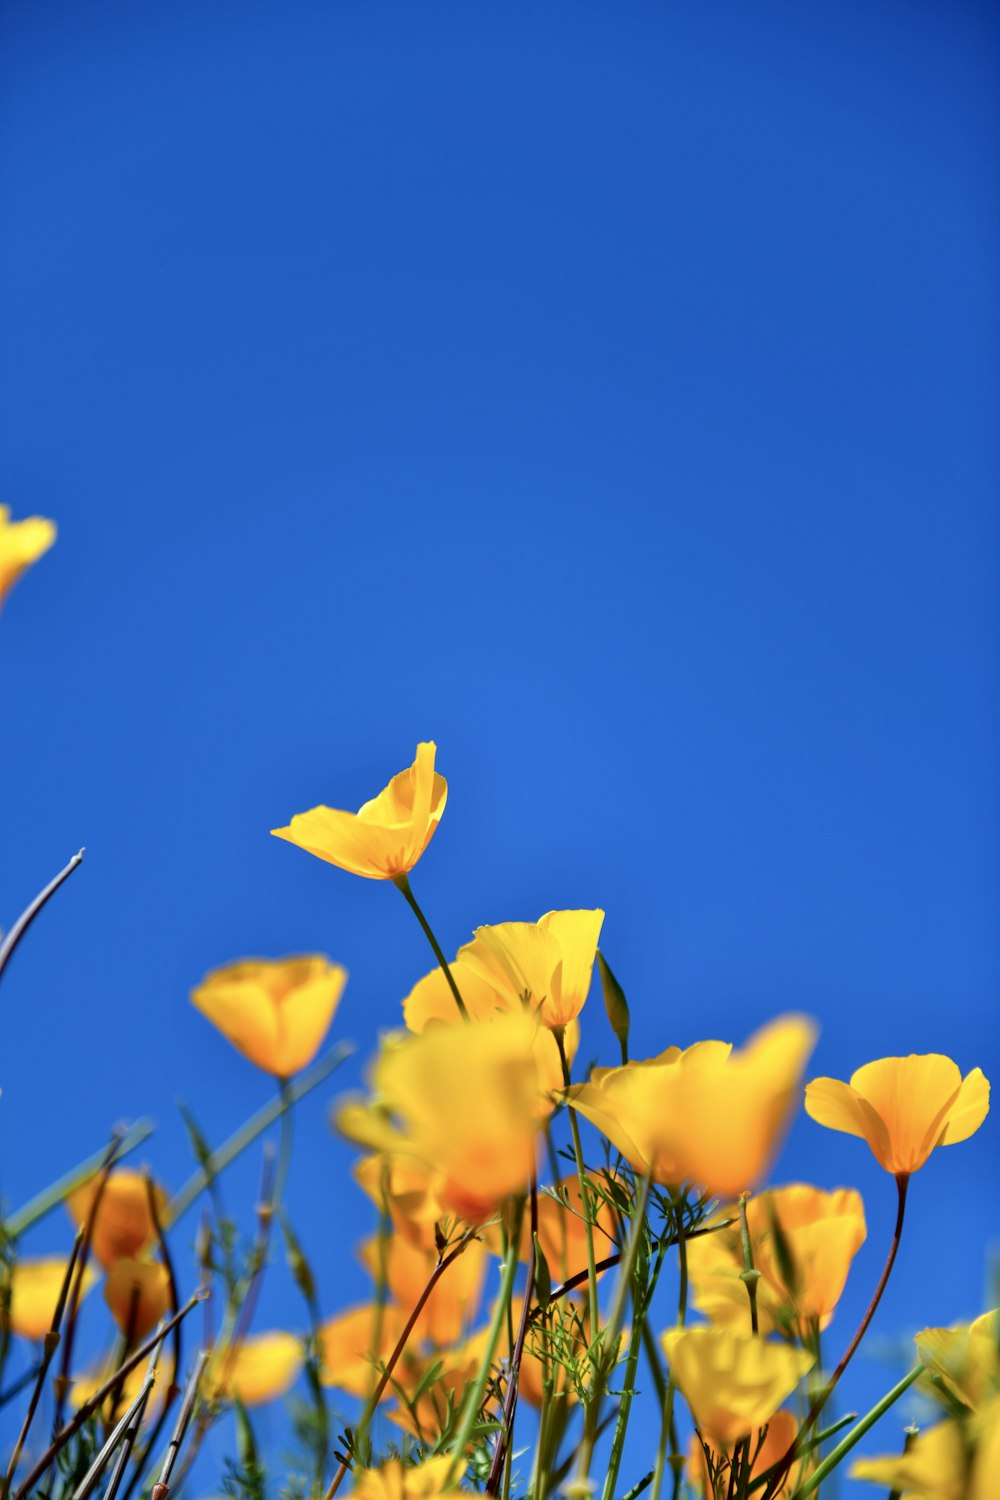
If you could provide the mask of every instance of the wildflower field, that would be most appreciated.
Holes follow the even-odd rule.
[[[940,1053],[864,1057],[847,1079],[824,1076],[821,1027],[808,1014],[752,1015],[742,1036],[699,1035],[696,1015],[665,1016],[657,1052],[635,1056],[631,1009],[603,909],[552,909],[535,919],[483,923],[455,952],[444,951],[420,895],[421,860],[447,857],[449,789],[434,742],[419,742],[413,760],[355,812],[324,804],[296,811],[272,835],[328,866],[332,904],[346,879],[372,881],[372,901],[394,887],[426,940],[426,971],[415,972],[395,1030],[375,1035],[356,1011],[348,1034],[340,1016],[349,976],[333,954],[219,955],[219,965],[191,982],[190,1000],[206,1023],[273,1084],[273,1098],[220,1143],[207,1141],[194,1110],[183,1109],[193,1157],[189,1181],[170,1190],[159,1180],[148,1125],[128,1124],[22,1205],[9,1205],[3,1222],[1,1396],[11,1435],[2,1488],[9,1499],[164,1496],[204,1476],[205,1444],[221,1431],[230,1447],[220,1482],[228,1495],[427,1500],[464,1491],[494,1496],[744,1500],[829,1494],[843,1473],[914,1500],[993,1500],[1000,1468],[1000,1312],[918,1332],[905,1370],[866,1410],[849,1409],[853,1373],[898,1258],[921,1254],[908,1238],[907,1206],[924,1191],[925,1168],[990,1128],[988,1078]],[[298,1108],[330,1080],[354,1048],[365,1061],[365,1091],[337,1095],[329,1123],[354,1150],[353,1181],[316,1183],[338,1242],[369,1224],[357,1251],[369,1282],[365,1298],[339,1306],[322,1247],[303,1245],[286,1202]],[[11,994],[68,883],[87,879],[81,850],[9,925],[0,950],[0,985]],[[829,1190],[781,1176],[783,1138],[802,1109],[816,1130],[838,1133],[844,1186]],[[0,512],[0,596],[31,591],[30,571],[56,541],[53,522]],[[870,1237],[884,1256],[856,1322],[838,1315],[859,1252]],[[257,1312],[263,1282],[286,1275],[301,1298],[295,1324],[268,1328]],[[229,1208],[229,1173],[251,1157],[260,1167],[249,1234]],[[261,1413],[286,1401],[294,1417],[278,1453],[261,1442]],[[867,1205],[850,1180],[865,1152],[884,1173],[885,1190]],[[33,1254],[35,1226],[61,1215],[61,1254]],[[923,1396],[923,1424],[902,1436],[896,1407],[915,1392]],[[941,1214],[958,1216],[945,1176],[934,1187]]]

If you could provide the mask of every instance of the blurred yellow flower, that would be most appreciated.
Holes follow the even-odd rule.
[[[919,1359],[927,1371],[920,1384],[928,1393],[975,1411],[980,1409],[992,1398],[1000,1393],[1000,1310],[992,1310],[969,1323],[947,1328],[929,1328],[916,1335],[915,1342]]]
[[[408,873],[416,865],[436,829],[446,803],[448,782],[434,770],[436,744],[429,742],[418,744],[414,765],[393,777],[387,787],[355,813],[319,806],[293,817],[288,827],[271,830],[274,835],[295,844],[323,860],[355,874],[376,879],[395,879]]]
[[[50,520],[36,516],[12,522],[10,507],[0,504],[0,606],[23,572],[53,545],[57,532],[55,524]]]
[[[367,1397],[378,1378],[379,1368],[388,1358],[400,1337],[411,1309],[405,1312],[390,1304],[380,1308],[374,1302],[349,1308],[324,1322],[319,1330],[320,1376],[323,1384],[361,1398]]]
[[[963,1078],[957,1065],[944,1055],[914,1055],[886,1058],[865,1065],[853,1073],[849,1084],[832,1078],[817,1078],[806,1086],[805,1111],[821,1125],[865,1139],[882,1167],[897,1176],[908,1175],[920,1168],[936,1147],[964,1141],[979,1129],[989,1110],[989,1084],[979,1067]]]
[[[778,1019],[753,1035],[741,1051],[717,1040],[697,1043],[683,1051],[674,1046],[653,1059],[593,1070],[590,1082],[567,1089],[566,1100],[601,1130],[638,1172],[668,1186],[693,1182],[710,1194],[728,1198],[750,1188],[767,1169],[798,1100],[802,1072],[815,1043],[816,1029],[806,1017],[791,1015]]]
[[[399,1034],[386,1038],[373,1070],[373,1102],[342,1105],[336,1120],[344,1135],[371,1149],[410,1156],[441,1173],[439,1193],[442,1204],[471,1223],[483,1222],[510,1194],[523,1194],[535,1166],[537,1134],[553,1107],[542,1080],[536,1054],[537,1022],[528,1014],[504,1016],[488,1026],[472,1021],[460,1026],[437,1026],[418,1036]]]
[[[960,1418],[947,1419],[919,1434],[907,1451],[899,1455],[855,1461],[850,1472],[851,1477],[887,1486],[906,1500],[996,1500],[998,1475],[1000,1471],[1000,1397],[994,1397],[981,1413]]]
[[[578,1177],[573,1177],[560,1182],[556,1197],[548,1191],[539,1191],[537,1209],[539,1243],[554,1283],[564,1280],[586,1268],[587,1262],[586,1222]],[[589,1195],[592,1206],[591,1214],[596,1261],[614,1253],[617,1246],[615,1217],[598,1185],[599,1180],[591,1175],[586,1180],[594,1186]],[[518,1243],[519,1259],[527,1261],[532,1251],[530,1223],[526,1213],[522,1218]],[[498,1227],[483,1232],[486,1243],[498,1256],[503,1252]],[[507,1234],[513,1236],[513,1226],[507,1225]]]
[[[141,1341],[171,1310],[171,1296],[169,1276],[165,1266],[155,1262],[124,1258],[118,1260],[109,1268],[104,1286],[105,1300],[121,1332],[128,1335],[132,1343]]]
[[[145,1178],[141,1173],[119,1169],[109,1175],[102,1191],[92,1231],[91,1248],[96,1259],[107,1269],[117,1260],[138,1258],[155,1237],[155,1227],[150,1209],[149,1195]],[[100,1179],[96,1176],[67,1196],[66,1207],[76,1225],[87,1224]],[[153,1189],[161,1222],[167,1207],[167,1196],[161,1187],[157,1186]]]
[[[794,1416],[786,1409],[780,1409],[769,1419],[765,1438],[752,1458],[751,1479],[764,1473],[781,1460],[797,1437],[798,1428]],[[711,1493],[711,1480],[704,1451],[696,1434],[692,1436],[688,1452],[687,1480],[698,1494]],[[802,1476],[802,1464],[793,1463],[774,1494],[783,1495],[793,1491]]]
[[[426,1250],[434,1250],[436,1246],[436,1225],[448,1217],[448,1212],[440,1197],[441,1174],[412,1158],[383,1152],[373,1152],[359,1159],[352,1170],[355,1180],[381,1212],[387,1211],[392,1220],[395,1231],[410,1243]]]
[[[220,1356],[220,1367],[209,1383],[214,1395],[230,1399],[237,1396],[244,1407],[252,1407],[267,1404],[284,1396],[294,1383],[304,1363],[304,1351],[301,1339],[286,1331],[274,1330],[245,1338],[236,1347]]]
[[[746,1214],[755,1267],[760,1273],[756,1291],[761,1333],[782,1332],[801,1339],[813,1323],[825,1329],[840,1298],[853,1259],[867,1235],[861,1194],[845,1188],[828,1193],[804,1184],[769,1190],[748,1200]],[[746,1329],[749,1325],[749,1305],[746,1285],[741,1279],[744,1263],[739,1222],[724,1229],[692,1239],[686,1249],[694,1306],[716,1325]],[[739,1219],[738,1204],[720,1211],[720,1219]]]
[[[493,992],[495,1005],[507,1010],[525,1006],[536,1012],[544,1025],[552,1029],[563,1028],[578,1016],[588,996],[604,912],[600,909],[549,911],[536,922],[510,922],[477,928],[472,942],[459,950],[459,962]]]
[[[413,1333],[414,1342],[428,1341],[437,1346],[449,1344],[467,1332],[479,1309],[487,1270],[488,1256],[484,1244],[473,1239],[443,1273],[425,1305]],[[367,1241],[361,1251],[362,1262],[377,1281],[382,1272],[381,1262],[384,1256],[386,1284],[394,1302],[407,1317],[423,1292],[438,1261],[437,1250],[423,1250],[397,1235],[390,1234],[381,1244],[377,1236]]]
[[[454,1348],[425,1355],[407,1353],[394,1373],[394,1381],[407,1398],[391,1415],[393,1421],[422,1442],[435,1442],[448,1425],[449,1407],[453,1414],[460,1409],[468,1388],[480,1371],[487,1347],[488,1330],[482,1328]]]
[[[191,995],[192,1002],[223,1034],[242,1055],[268,1073],[280,1078],[289,1078],[313,1061],[337,1010],[347,978],[346,970],[318,954],[274,960],[249,958],[211,971]]]
[[[458,1495],[464,1493],[449,1484],[448,1478],[452,1465],[451,1456],[425,1458],[418,1466],[406,1465],[393,1458],[380,1468],[357,1471],[351,1493],[358,1500],[434,1500],[440,1496]]]
[[[726,1451],[743,1438],[763,1428],[813,1365],[813,1357],[801,1350],[748,1335],[741,1336],[728,1329],[698,1327],[676,1328],[663,1333],[661,1343],[676,1382],[687,1402],[701,1434],[716,1452]]]
[[[523,1015],[526,1006],[509,991],[500,991],[487,982],[478,967],[469,961],[469,954],[476,945],[476,940],[460,949],[450,968],[463,999],[469,1019],[487,1024],[507,1015]],[[437,967],[418,982],[403,1003],[404,1021],[410,1031],[420,1034],[437,1025],[459,1026],[465,1024],[465,1018],[459,1014],[448,982],[441,968]],[[557,1042],[550,1028],[544,1024],[537,1027],[535,1050],[545,1088],[551,1092],[561,1089],[564,1082],[563,1066]],[[566,1025],[563,1044],[568,1061],[574,1057],[579,1043],[579,1022],[572,1020]]]
[[[68,1258],[56,1256],[18,1260],[13,1267],[10,1291],[9,1326],[15,1335],[40,1341],[49,1332],[68,1264]],[[80,1296],[88,1293],[97,1277],[91,1266],[87,1266]]]

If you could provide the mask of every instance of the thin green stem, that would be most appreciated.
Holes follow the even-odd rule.
[[[596,1264],[592,1221],[593,1207],[590,1184],[587,1177],[576,1111],[571,1105],[567,1110],[579,1183],[582,1213],[584,1222],[587,1264],[588,1304],[591,1345],[597,1338],[600,1330]],[[562,1066],[565,1088],[570,1086],[570,1067],[565,1047],[564,1028],[553,1028],[553,1034],[557,1045]]]
[[[414,913],[428,940],[436,959],[444,974],[460,1014],[464,1020],[469,1020],[469,1015],[447,960],[429,924],[412,891],[407,875],[404,873],[393,877],[393,882],[401,892]]]
[[[480,1368],[475,1381],[467,1392],[458,1432],[452,1448],[451,1465],[446,1480],[447,1485],[453,1483],[465,1465],[467,1447],[481,1410],[489,1378],[502,1332],[506,1323],[507,1309],[510,1303],[518,1264],[517,1247],[519,1243],[524,1207],[523,1199],[519,1205],[510,1245],[505,1259],[500,1293],[490,1326]]]
[[[919,1363],[870,1410],[830,1453],[810,1476],[795,1490],[792,1500],[803,1500],[815,1491],[823,1481],[876,1423],[923,1373],[925,1367]]]

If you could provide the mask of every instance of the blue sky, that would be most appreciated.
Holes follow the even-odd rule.
[[[0,499],[58,519],[59,545],[18,587],[1,616],[4,925],[81,843],[87,860],[22,948],[4,986],[0,1188],[13,1206],[103,1139],[114,1120],[148,1113],[160,1126],[148,1158],[172,1187],[187,1173],[179,1094],[218,1139],[269,1092],[188,1005],[188,991],[210,967],[245,954],[325,950],[352,972],[336,1032],[358,1042],[351,1083],[429,956],[396,892],[331,871],[266,832],[317,801],[356,807],[433,736],[452,796],[416,887],[449,949],[480,923],[599,903],[607,910],[604,945],[632,1000],[638,1054],[711,1034],[739,1040],[770,1015],[803,1008],[823,1025],[815,1070],[840,1076],[879,1055],[934,1050],[998,1073],[998,382],[997,15],[983,4],[598,4],[9,4],[0,13]],[[997,1140],[995,1125],[932,1163],[913,1186],[908,1241],[876,1327],[887,1338],[979,1310],[996,1229]],[[330,1311],[364,1287],[349,1250],[368,1222],[325,1118],[332,1085],[303,1112],[290,1200]],[[845,1338],[874,1281],[891,1225],[892,1188],[859,1143],[796,1122],[778,1176],[861,1187],[871,1229],[838,1325]],[[298,1315],[279,1266],[264,1287],[261,1322]],[[877,1396],[890,1370],[859,1360],[850,1400]],[[584,1047],[611,1057],[599,1002],[588,1015]],[[67,1241],[58,1215],[35,1232],[36,1251]],[[257,1165],[248,1163],[232,1192],[250,1208]]]

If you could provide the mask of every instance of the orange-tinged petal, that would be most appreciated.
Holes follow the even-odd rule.
[[[434,769],[436,747],[431,741],[419,744],[413,766],[393,777],[388,786],[355,813],[319,806],[293,817],[287,827],[271,830],[274,835],[299,846],[321,859],[356,874],[373,879],[393,879],[409,872],[420,858],[437,827],[447,799],[447,782]]]
[[[11,1331],[21,1337],[40,1340],[49,1332],[68,1264],[68,1258],[55,1256],[20,1260],[15,1263],[11,1279],[9,1318]],[[80,1294],[85,1296],[96,1280],[96,1274],[88,1264]]]
[[[121,1332],[128,1335],[130,1343],[140,1342],[171,1309],[171,1291],[169,1274],[161,1263],[133,1259],[120,1259],[110,1267],[104,1285],[105,1299]]]
[[[413,1334],[415,1342],[427,1341],[438,1346],[448,1345],[468,1331],[480,1305],[487,1268],[488,1255],[481,1241],[473,1240],[449,1265],[427,1300]],[[397,1235],[389,1235],[382,1243],[376,1235],[361,1247],[362,1262],[376,1281],[384,1273],[393,1301],[399,1308],[412,1309],[423,1294],[438,1261],[437,1248],[423,1250]]]
[[[349,1308],[324,1323],[319,1330],[320,1374],[323,1384],[361,1398],[367,1398],[378,1378],[378,1367],[387,1360],[403,1330],[408,1314],[391,1305],[380,1308],[373,1303]]]
[[[155,1227],[150,1209],[149,1194],[145,1177],[140,1173],[123,1169],[111,1172],[103,1188],[92,1229],[91,1247],[93,1255],[107,1269],[117,1260],[137,1258],[155,1238]],[[99,1175],[68,1195],[66,1205],[72,1219],[79,1226],[87,1223],[99,1184]],[[167,1207],[167,1195],[160,1186],[153,1189],[161,1223]]]
[[[907,1452],[892,1457],[857,1460],[850,1469],[850,1477],[870,1481],[905,1494],[909,1500],[968,1500],[965,1482],[965,1456],[961,1430],[956,1422],[945,1421],[919,1434]]]

